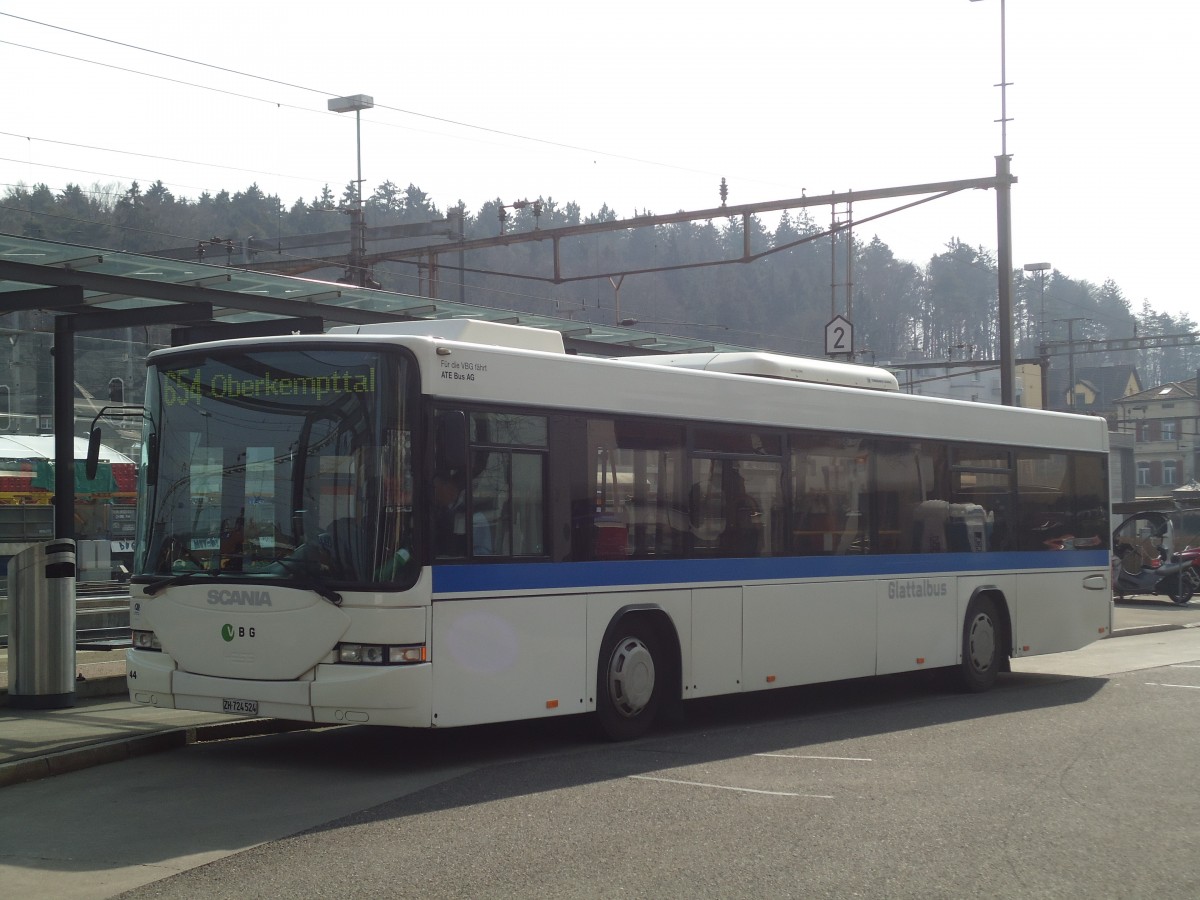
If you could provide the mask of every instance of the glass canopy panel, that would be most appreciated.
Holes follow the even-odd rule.
[[[296,316],[322,316],[334,324],[336,308],[402,316],[412,319],[476,318],[550,329],[586,339],[588,343],[669,352],[745,350],[750,348],[640,330],[371,289],[333,282],[311,280],[227,266],[48,241],[0,233],[0,264],[6,262],[80,272],[82,284],[87,275],[114,277],[124,282],[104,291],[85,288],[85,303],[98,309],[128,310],[165,306],[179,299],[180,289],[204,288],[186,299],[214,303],[214,317],[228,322],[249,322]],[[0,294],[62,283],[60,272],[53,279],[41,280],[35,271],[21,280],[0,276]],[[283,314],[254,308],[255,299],[288,303],[291,307]],[[223,254],[210,251],[210,259],[219,260]]]

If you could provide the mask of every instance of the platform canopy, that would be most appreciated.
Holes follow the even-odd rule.
[[[172,307],[179,309],[178,323],[201,327],[191,304],[211,304],[211,318],[204,324],[253,326],[274,321],[279,324],[317,320],[324,325],[466,318],[544,328],[560,332],[568,349],[586,355],[623,355],[627,353],[674,353],[748,349],[743,347],[625,327],[599,324],[354,286],[336,282],[310,280],[233,266],[189,261],[42,240],[0,233],[0,314],[18,309],[48,308],[66,314],[137,310],[154,315],[154,322],[171,322]],[[83,289],[83,307],[37,306],[37,289],[75,286]],[[13,302],[6,304],[6,294],[12,294]]]

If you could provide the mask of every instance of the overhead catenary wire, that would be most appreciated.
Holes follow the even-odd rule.
[[[303,91],[328,97],[336,93],[286,80],[274,78],[202,61],[6,12],[0,14],[8,18],[121,47],[130,50],[230,74],[239,78],[249,78],[291,90]],[[507,138],[538,143],[557,148],[690,172],[702,170],[595,149],[580,145],[534,137],[510,130],[499,129],[384,104],[377,104],[378,109]],[[223,89],[213,85],[197,84],[180,79],[98,62],[12,42],[4,41],[9,45],[104,66],[142,77],[156,79],[284,108],[323,115],[330,113],[276,99]],[[79,144],[78,148],[138,156],[145,158],[272,177],[328,184],[341,183],[335,178],[313,178],[198,161]],[[1064,301],[1063,306],[1096,314],[1095,309],[1073,301]],[[206,190],[172,180],[166,183],[178,192],[188,189]],[[32,142],[46,139],[25,135],[13,135]],[[406,127],[383,121],[374,123],[386,127]],[[147,177],[135,179],[150,184],[155,180]],[[1104,313],[1105,318],[1114,323],[1111,314]],[[69,142],[52,142],[70,146]],[[107,176],[126,178],[133,176]]]
[[[647,159],[579,145],[533,136],[376,102],[375,108],[462,128],[576,152],[585,153],[612,159],[700,174],[711,175],[715,173],[661,161]],[[304,92],[314,93],[327,98],[338,97],[339,93],[272,78],[181,56],[1,11],[0,15],[48,28],[185,63]],[[198,84],[76,57],[69,57],[79,61],[100,65],[139,75],[270,104],[326,115],[326,112],[270,99],[219,89],[209,85]],[[34,47],[12,44],[32,50],[62,56],[66,55]]]

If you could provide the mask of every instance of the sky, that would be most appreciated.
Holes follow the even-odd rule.
[[[160,178],[178,198],[258,186],[286,203],[316,198],[327,183],[337,196],[356,175],[358,147],[366,196],[385,180],[421,187],[442,211],[462,200],[472,212],[488,201],[548,198],[593,213],[605,203],[620,216],[715,208],[722,176],[734,204],[995,176],[1000,153],[1011,155],[1013,267],[1045,262],[1075,280],[1115,281],[1135,310],[1196,314],[1189,247],[1200,247],[1194,90],[1199,10],[1185,0],[794,0],[789,3],[644,0],[330,4],[299,0],[212,4],[133,0],[96,4],[63,0],[0,0],[0,193],[9,185],[147,186]],[[923,265],[953,239],[996,252],[996,193],[970,190],[861,225],[855,238],[881,237],[898,257]],[[362,93],[374,98],[356,139],[354,115],[327,112],[328,98]],[[904,200],[854,204],[856,219],[883,212]],[[809,209],[818,225],[830,222],[831,209]],[[632,281],[623,288],[622,303],[636,306]]]

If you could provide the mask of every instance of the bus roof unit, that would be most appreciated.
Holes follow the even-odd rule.
[[[565,349],[561,333],[548,329],[469,319],[440,319],[408,322],[388,322],[372,324],[339,326],[329,329],[330,334],[423,335],[452,341],[527,350],[564,354]]]
[[[624,357],[622,361],[650,363],[658,365],[787,380],[889,391],[899,391],[898,381],[893,374],[882,368],[834,362],[820,359],[787,356],[769,353],[749,352],[695,353],[655,356]]]

